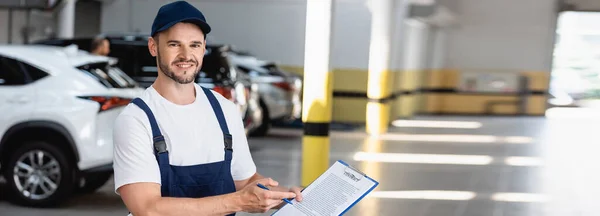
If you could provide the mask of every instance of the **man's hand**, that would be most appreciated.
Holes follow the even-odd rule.
[[[239,193],[239,204],[244,212],[255,213],[264,213],[273,208],[281,204],[283,199],[295,198],[297,196],[295,192],[283,192],[263,189],[257,186],[258,183],[262,184],[268,188],[277,187],[279,183],[269,178],[254,181],[248,184],[241,190],[235,193]]]
[[[294,193],[296,194],[296,198],[295,199],[299,202],[303,201],[302,200],[302,188],[298,187],[291,187],[289,191]]]
[[[299,202],[301,202],[303,198],[302,197],[302,188],[298,187],[291,187],[289,190],[289,192],[296,194],[295,200]],[[273,208],[279,209],[283,207],[286,203],[282,202],[281,204]]]

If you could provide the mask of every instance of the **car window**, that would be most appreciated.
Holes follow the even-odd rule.
[[[134,80],[120,69],[120,68],[112,66],[108,68],[109,72],[109,74],[111,74],[123,80],[127,87],[137,87],[138,85],[136,81]]]
[[[137,46],[136,47],[136,54],[138,63],[136,66],[136,70],[140,72],[141,74],[139,75],[148,76],[156,76],[158,71],[157,67],[156,66],[156,58],[150,54],[147,45],[143,46],[144,45],[139,45]]]
[[[137,71],[135,65],[137,61],[135,54],[134,48],[126,44],[124,44],[120,41],[111,41],[111,50],[109,56],[117,58],[118,60],[117,66],[121,69],[127,74],[131,76],[135,76]]]
[[[77,68],[83,72],[96,80],[103,85],[109,88],[125,88],[132,87],[127,79],[123,77],[123,75],[120,71],[113,69],[106,63],[97,63],[84,65]]]
[[[38,68],[28,64],[21,62],[21,63],[24,67],[32,81],[35,81],[43,78],[49,75],[45,72]]]
[[[18,61],[13,59],[4,57],[0,57],[0,85],[8,86],[11,85],[22,85],[26,83],[27,79],[26,75],[23,71]]]
[[[197,82],[206,83],[219,83],[226,82],[232,78],[230,68],[230,64],[227,58],[220,52],[214,52],[211,48],[207,48],[203,61],[201,69],[198,75]]]

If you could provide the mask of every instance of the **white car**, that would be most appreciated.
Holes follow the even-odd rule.
[[[30,206],[50,206],[66,200],[74,193],[93,192],[107,182],[112,174],[113,147],[112,140],[112,132],[114,119],[129,102],[143,91],[134,81],[117,68],[110,66],[115,63],[111,58],[92,55],[75,47],[56,47],[37,45],[2,45],[0,51],[0,166],[7,184],[7,190],[0,193],[8,193],[8,198],[15,203]]]
[[[231,62],[236,66],[238,70],[248,75],[253,83],[257,84],[260,97],[260,107],[263,113],[263,117],[262,124],[250,134],[256,136],[265,136],[268,132],[271,122],[275,122],[279,121],[286,122],[295,120],[301,117],[302,100],[301,102],[302,81],[301,78],[286,73],[281,70],[273,63],[261,60],[255,57],[246,55],[240,55],[232,52],[228,55]]]

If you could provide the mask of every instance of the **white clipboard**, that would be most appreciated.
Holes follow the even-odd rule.
[[[338,160],[325,172],[309,185],[302,191],[303,201],[299,202],[292,200],[292,205],[286,203],[284,206],[272,214],[272,216],[278,216],[282,215],[289,216],[332,216],[343,215],[379,185],[379,182],[373,179],[357,169],[340,160]]]

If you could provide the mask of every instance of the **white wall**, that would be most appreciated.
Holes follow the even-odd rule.
[[[30,23],[33,30],[30,36],[30,41],[39,39],[44,38],[46,34],[45,31],[46,28],[54,28],[55,25],[52,13],[48,12],[36,11],[32,11],[30,15]],[[26,25],[26,11],[22,10],[13,10],[12,15],[12,44],[19,44],[24,43],[24,39],[21,31]],[[8,43],[9,25],[9,13],[7,9],[0,9],[0,44],[4,44]]]
[[[306,5],[306,0],[230,0],[226,1],[210,0],[189,1],[202,11],[213,29],[208,39],[214,43],[225,43],[232,44],[239,49],[249,51],[262,58],[288,65],[303,66],[304,56],[304,44]],[[370,33],[371,15],[366,5],[366,0],[337,0],[334,9],[332,56],[332,67],[341,68],[368,68],[368,53]],[[160,6],[171,1],[159,0],[117,0],[112,3],[103,5],[102,20],[102,32],[133,32],[137,30],[147,34],[150,30],[152,22]],[[398,1],[398,19],[403,15],[402,6],[404,1]],[[400,57],[396,56],[392,62],[392,66],[399,67]],[[402,53],[399,49],[402,43],[394,44],[394,54]],[[400,42],[402,35],[401,28],[396,28],[396,37]]]
[[[81,37],[94,36],[100,32],[100,24],[101,10],[99,2],[88,2],[80,1],[76,4],[75,25],[75,37]],[[57,31],[57,18],[58,12],[33,10],[30,13],[30,26],[32,30],[29,37],[29,41],[32,42],[50,37],[50,33]],[[22,31],[26,26],[27,22],[27,12],[24,10],[12,10],[12,44],[20,44],[25,43]],[[9,11],[8,9],[0,9],[0,44],[4,44],[8,43]]]
[[[135,0],[116,0],[111,2],[105,2],[102,4],[100,28],[101,32],[105,33],[120,32],[134,32],[134,29],[130,29],[131,18],[132,8],[130,8],[130,2]],[[153,10],[145,13],[151,13],[154,15],[157,11]],[[149,32],[150,26],[143,30],[145,30]],[[144,15],[143,13],[138,16]],[[144,4],[140,4],[141,7]],[[142,2],[147,2],[146,0]],[[139,27],[144,27],[143,25]]]
[[[446,61],[449,68],[473,70],[474,71],[480,70],[535,71],[550,71],[551,65],[551,55],[554,45],[554,38],[557,15],[555,8],[555,0],[530,0],[526,1],[518,0],[457,0],[458,15],[459,25],[449,29],[448,36],[448,47],[446,55]]]
[[[0,32],[0,44],[5,43],[7,42],[8,38],[8,34],[7,30],[8,24],[8,11],[6,10],[0,10],[0,29],[2,29]]]
[[[76,4],[75,14],[74,31],[74,37],[92,37],[96,35],[100,32],[101,12],[101,3],[93,1],[78,1]]]

